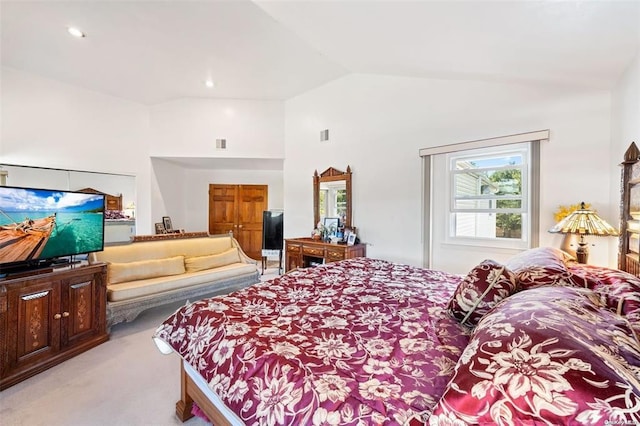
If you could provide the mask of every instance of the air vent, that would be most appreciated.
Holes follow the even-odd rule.
[[[329,139],[329,130],[327,129],[320,131],[320,141],[328,141]]]
[[[226,149],[226,139],[216,139],[216,148],[219,149]]]

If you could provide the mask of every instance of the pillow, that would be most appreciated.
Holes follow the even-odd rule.
[[[516,275],[504,266],[492,260],[485,260],[471,270],[467,276],[462,280],[454,292],[447,306],[451,314],[463,324],[472,327],[492,308],[501,300],[516,292]]]
[[[578,277],[588,282],[589,286],[605,298],[608,307],[614,311],[621,315],[627,315],[633,311],[640,310],[640,278],[626,272],[620,270],[591,265],[580,265],[569,266],[569,270],[573,277]]]
[[[234,247],[223,252],[222,253],[202,256],[189,257],[185,258],[185,266],[187,272],[195,272],[241,262],[237,248]]]
[[[519,290],[523,290],[545,286],[582,286],[577,282],[571,280],[571,276],[564,261],[569,260],[566,253],[561,250],[550,247],[541,247],[524,251],[512,257],[506,262],[506,266],[516,274]]]
[[[533,289],[515,294],[501,302],[479,322],[457,364],[454,375],[448,384],[442,397],[433,410],[430,424],[543,424],[564,425],[587,424],[636,424],[640,419],[640,382],[637,375],[640,364],[640,348],[626,320],[603,307],[592,290],[567,287]]]
[[[121,263],[109,262],[107,267],[108,275],[108,283],[113,284],[163,276],[177,275],[185,272],[184,261],[184,256],[174,256],[176,257]]]

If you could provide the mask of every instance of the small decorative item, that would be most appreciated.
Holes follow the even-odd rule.
[[[155,223],[155,233],[158,234],[165,234],[166,232],[163,223]]]
[[[320,222],[318,222],[316,227],[312,232],[312,238],[315,240],[319,240],[323,239],[325,233],[324,229],[324,225]]]
[[[165,233],[172,233],[173,231],[172,222],[170,217],[168,216],[164,216],[162,219],[165,231],[167,232]]]
[[[355,244],[356,238],[357,237],[355,233],[350,233],[347,238],[347,244],[348,246],[352,246]]]

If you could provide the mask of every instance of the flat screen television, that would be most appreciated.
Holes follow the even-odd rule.
[[[0,186],[0,274],[10,273],[14,271],[50,265],[58,259],[103,250],[104,246],[104,229],[105,195],[59,190],[4,186]]]
[[[269,211],[263,211],[263,242],[262,249],[283,250],[283,211],[277,211],[271,210]]]

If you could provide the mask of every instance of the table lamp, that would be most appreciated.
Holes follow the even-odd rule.
[[[576,252],[576,256],[579,263],[587,263],[588,255],[588,245],[585,239],[585,235],[606,236],[618,236],[618,231],[601,218],[593,211],[586,208],[584,202],[582,202],[580,208],[574,211],[548,231],[552,233],[571,234],[575,234],[580,236]]]

